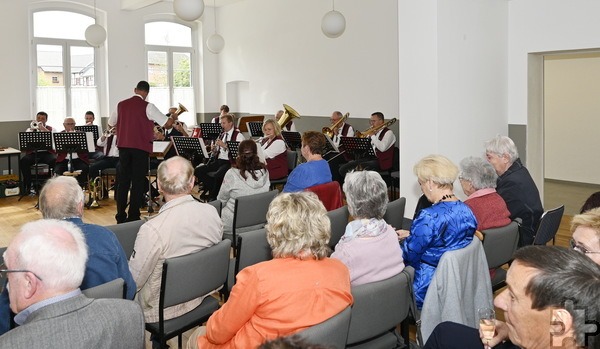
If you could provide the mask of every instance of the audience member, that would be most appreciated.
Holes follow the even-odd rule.
[[[350,280],[348,270],[339,260],[328,258],[329,249],[327,244],[330,238],[330,223],[323,206],[315,194],[307,192],[281,194],[274,199],[269,208],[266,229],[268,242],[272,249],[274,259],[247,267],[238,273],[230,296],[226,303],[210,317],[207,323],[205,335],[198,336],[203,330],[198,330],[190,336],[189,348],[255,348],[267,340],[289,335],[319,323],[334,316],[352,304],[352,296],[350,290]]]
[[[35,152],[29,149],[24,156],[19,161],[19,166],[23,182],[23,193],[26,194],[32,190],[31,183],[32,179],[31,168],[37,161],[37,164],[46,164],[53,169],[56,161],[56,154],[54,150],[43,150]],[[25,132],[54,132],[53,128],[47,124],[48,114],[45,112],[41,111],[36,114],[36,121],[32,123],[33,128],[28,128]]]
[[[388,201],[387,185],[378,173],[373,171],[349,172],[344,183],[344,190],[350,214],[354,220],[348,224],[344,235],[337,244],[331,257],[341,260],[349,269],[352,286],[383,280],[398,274],[403,270],[404,266],[401,250],[397,243],[397,236],[393,228],[383,220]]]
[[[217,199],[221,201],[223,205],[221,216],[223,222],[224,234],[231,234],[236,198],[249,195],[266,192],[269,190],[270,183],[265,165],[260,162],[257,153],[257,144],[252,140],[244,140],[239,145],[237,158],[235,167],[230,168],[225,175]]]
[[[521,218],[522,222],[520,226],[519,243],[519,247],[532,244],[543,209],[538,190],[528,170],[524,167],[519,158],[518,151],[513,141],[508,137],[499,135],[486,143],[486,156],[488,161],[494,168],[499,177],[497,181],[496,191],[504,199],[511,214],[511,219]]]
[[[444,322],[437,326],[423,349],[442,349],[500,348],[507,349],[532,348],[563,348],[567,349],[600,347],[599,327],[600,311],[600,267],[581,254],[557,246],[528,246],[517,250],[507,275],[508,287],[495,298],[494,305],[504,311],[505,321],[496,320],[495,336],[491,339],[486,341],[477,329],[450,322]]]
[[[301,152],[306,162],[299,165],[291,172],[282,192],[294,192],[301,191],[307,188],[315,185],[327,183],[333,181],[328,163],[322,157],[325,146],[326,139],[322,133],[314,131],[307,131],[302,136],[302,145]]]
[[[267,119],[263,124],[262,128],[264,136],[260,142],[263,153],[266,160],[266,164],[269,174],[269,179],[273,180],[283,178],[288,175],[287,148],[284,140],[281,135],[281,128],[277,122],[272,119]]]
[[[79,228],[74,223],[58,220],[41,220],[25,224],[10,244],[4,255],[6,269],[1,270],[8,278],[10,289],[10,308],[16,313],[15,320],[20,326],[8,332],[0,337],[0,348],[144,348],[144,318],[139,306],[132,301],[119,299],[90,299],[81,294],[79,287],[86,273],[86,262],[88,255],[85,238]]]
[[[164,161],[159,165],[157,173],[159,190],[167,202],[160,209],[158,214],[141,226],[135,241],[134,250],[129,262],[129,266],[137,285],[138,292],[136,298],[142,306],[146,322],[152,323],[158,321],[159,298],[163,263],[165,259],[196,252],[214,245],[222,240],[222,221],[213,206],[196,201],[190,194],[194,185],[193,168],[188,160],[177,156]],[[166,309],[164,314],[166,320],[183,315],[198,306],[207,295]]]
[[[433,205],[427,208],[422,209],[412,224],[409,232],[405,230],[399,230],[398,234],[401,239],[405,238],[402,247],[404,260],[406,264],[415,268],[415,276],[413,285],[417,307],[421,308],[429,285],[432,279],[441,256],[447,251],[464,248],[470,244],[473,238],[477,224],[476,218],[467,205],[457,199],[453,191],[453,183],[457,179],[458,169],[448,158],[440,155],[430,155],[420,160],[414,167],[414,172],[417,177],[422,192]]]
[[[499,194],[495,190],[498,177],[493,167],[484,159],[475,157],[467,157],[461,161],[459,179],[464,193],[468,196],[464,203],[468,205],[471,209],[477,220],[477,229],[480,231],[492,228],[502,227],[508,225],[511,221],[509,212],[505,202]]]
[[[571,228],[572,238],[570,241],[570,246],[577,251],[581,252],[600,265],[600,208],[594,208],[574,216],[571,222]]]
[[[591,209],[600,207],[600,191],[594,193],[589,196],[583,205],[580,210],[580,214]]]
[[[89,151],[79,151],[74,153],[62,152],[58,152],[55,167],[55,173],[58,175],[62,175],[66,172],[72,173],[78,171],[80,171],[76,178],[82,188],[87,181],[89,170]],[[64,129],[62,132],[81,132],[75,130],[75,120],[71,117],[65,118],[63,123]],[[69,167],[69,162],[71,166]]]
[[[335,347],[328,346],[316,344],[311,344],[302,339],[299,335],[294,335],[287,337],[279,337],[275,339],[266,341],[257,348],[260,349],[335,349]]]

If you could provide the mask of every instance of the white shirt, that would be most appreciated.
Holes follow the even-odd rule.
[[[276,139],[267,149],[266,147],[269,142],[268,140],[264,145],[260,145],[264,153],[264,157],[267,159],[271,159],[286,151],[286,146],[285,142],[281,139]]]
[[[395,144],[396,140],[394,133],[390,130],[384,135],[381,141],[379,141],[379,136],[381,132],[385,129],[383,128],[376,133],[376,134],[371,136],[371,143],[373,147],[374,152],[377,150],[383,152],[387,150]]]
[[[343,128],[345,125],[345,123],[338,128],[336,135],[335,133],[332,140],[336,146],[337,147],[339,147],[341,138],[343,136],[342,134]],[[354,137],[355,133],[353,127],[349,125],[348,132],[346,136],[347,137]]]
[[[168,117],[166,115],[159,111],[157,107],[152,103],[148,103],[146,109],[146,115],[148,120],[157,122],[158,124],[162,126],[168,121]],[[117,110],[114,110],[111,115],[108,121],[108,125],[114,126],[117,124],[118,116]],[[139,98],[144,98],[140,95],[136,94]]]
[[[115,134],[112,138],[112,142],[111,147],[108,154],[105,153],[105,156],[112,157],[119,157],[119,153],[118,148],[116,144],[117,137]],[[96,142],[97,146],[102,147],[106,147],[107,143],[109,137],[105,137],[101,136]]]
[[[227,132],[225,132],[225,136],[226,137],[222,138],[223,142],[232,141],[242,142],[245,138],[241,132],[238,132],[237,135],[236,139],[231,139],[233,133],[235,128],[233,127]],[[227,148],[221,148],[219,152],[219,154],[218,159],[225,160],[229,160],[229,152]]]

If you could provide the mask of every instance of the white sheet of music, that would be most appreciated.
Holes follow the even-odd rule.
[[[86,140],[88,151],[89,152],[95,152],[95,148],[94,137],[93,132],[86,132]]]

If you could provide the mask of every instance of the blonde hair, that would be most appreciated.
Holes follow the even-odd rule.
[[[264,130],[265,125],[270,124],[271,124],[274,130],[275,136],[277,136],[281,135],[282,129],[281,131],[281,126],[273,119],[266,119],[263,124],[262,128],[263,132]]]
[[[425,182],[430,180],[436,184],[441,188],[453,188],[453,183],[456,181],[459,171],[456,165],[449,159],[441,155],[430,155],[425,157],[415,164],[413,171],[418,178],[420,182]]]
[[[576,215],[572,218],[570,230],[572,234],[579,226],[586,227],[593,229],[596,233],[600,240],[600,208],[595,208],[587,211],[581,214]]]
[[[328,244],[331,233],[330,221],[324,206],[315,194],[311,192],[299,192],[295,193],[282,193],[275,198],[270,205],[267,214],[267,222],[266,229],[268,242],[272,250],[273,258],[282,258],[291,257],[299,259],[322,259],[328,256],[330,251]]]

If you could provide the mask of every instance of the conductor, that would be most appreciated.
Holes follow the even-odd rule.
[[[144,185],[144,179],[147,172],[149,155],[153,151],[154,127],[154,121],[166,128],[170,128],[174,121],[159,111],[155,105],[146,101],[150,87],[148,81],[140,81],[134,89],[135,95],[118,103],[117,109],[108,120],[109,127],[117,126],[117,147],[119,148],[120,166],[117,195],[117,213],[115,217],[118,223],[140,220],[140,209],[143,203]],[[126,212],[128,193],[130,201],[128,213]]]

